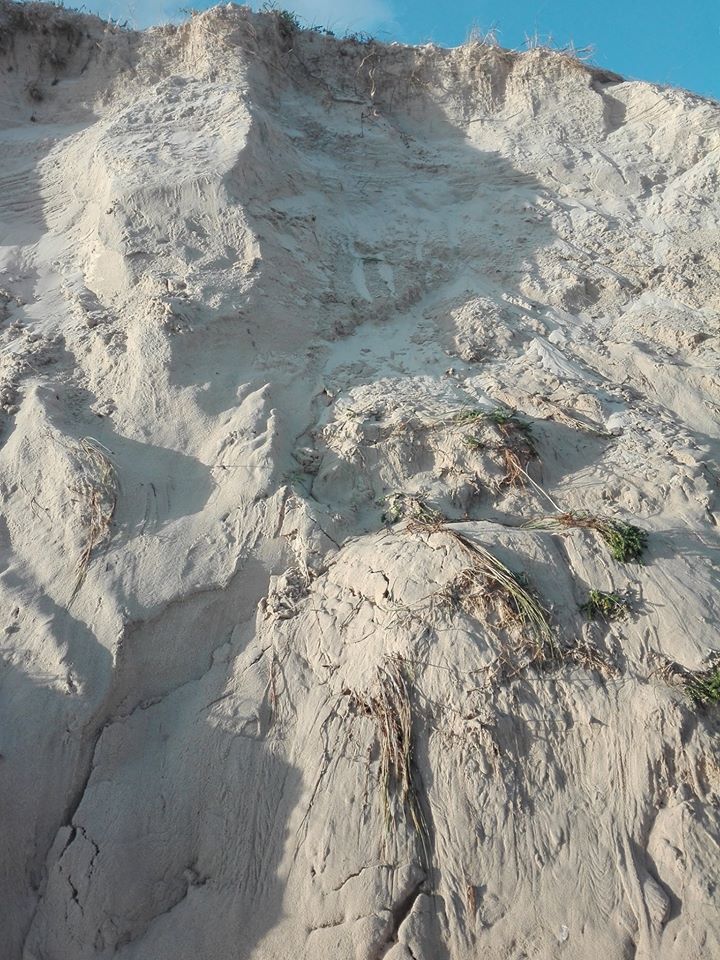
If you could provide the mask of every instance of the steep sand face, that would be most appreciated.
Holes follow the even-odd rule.
[[[474,43],[455,50],[361,43],[284,30],[278,19],[229,6],[141,35],[43,6],[0,3],[0,481],[2,940],[7,960],[212,960],[305,957],[411,960],[495,958],[706,958],[720,954],[717,713],[687,696],[718,650],[718,465],[720,254],[720,107],[681,91],[626,82],[542,49],[521,55]],[[609,519],[647,531],[643,564],[615,560],[601,535]],[[580,609],[594,589],[627,602],[624,618],[590,618]]]

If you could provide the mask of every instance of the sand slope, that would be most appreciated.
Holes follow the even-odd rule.
[[[97,19],[3,1],[0,5],[0,579],[2,650],[0,743],[2,939],[7,960],[212,960],[315,957],[402,960],[498,958],[690,960],[720,955],[717,712],[691,704],[682,686],[718,652],[720,193],[720,106],[681,91],[625,81],[540,49],[521,55],[473,43],[453,51],[370,44],[284,30],[276,18],[229,5],[146,34],[117,31]],[[522,524],[569,511],[631,522],[649,532],[644,564],[617,562],[593,529],[543,530]],[[475,549],[490,551],[543,606],[553,634],[532,632]],[[622,621],[589,621],[579,609],[591,588],[623,595],[630,607]],[[481,414],[517,409],[509,427]]]

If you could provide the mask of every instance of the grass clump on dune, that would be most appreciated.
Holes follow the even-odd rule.
[[[499,612],[501,625],[515,622],[524,629],[524,637],[521,646],[528,662],[547,662],[558,658],[559,651],[547,611],[521,575],[513,571],[485,547],[466,536],[445,526],[431,525],[416,522],[408,525],[410,532],[444,533],[454,541],[467,560],[467,567],[442,592],[443,598],[457,605],[462,604],[481,611],[490,604]],[[520,646],[513,652],[521,653]]]
[[[470,449],[476,451],[482,450],[486,448],[486,444],[479,438],[469,434],[464,436],[463,441],[466,446]]]
[[[603,620],[608,621],[622,619],[627,615],[628,602],[616,594],[593,589],[589,593],[588,599],[579,607],[590,620]]]
[[[647,546],[647,533],[635,525],[622,521],[611,520],[602,522],[594,527],[608,546],[614,559],[623,562],[631,562],[640,560]]]
[[[385,509],[382,515],[382,522],[392,524],[404,519],[413,520],[427,525],[442,524],[447,519],[442,513],[429,506],[421,497],[400,493],[390,494],[385,499]]]
[[[685,686],[686,693],[693,704],[701,706],[716,705],[720,704],[720,665],[716,665],[708,670],[695,672],[689,677]]]
[[[465,408],[461,410],[454,416],[453,421],[457,424],[463,425],[487,419],[488,412],[479,409],[471,408]]]
[[[611,518],[568,512],[553,516],[543,517],[527,522],[524,526],[529,529],[546,530],[552,532],[562,532],[574,528],[595,530],[607,546],[611,555],[615,560],[626,563],[631,562],[640,562],[647,545],[647,532],[633,524]]]
[[[660,674],[666,682],[674,686],[680,686],[693,706],[702,708],[720,705],[720,656],[716,654],[712,662],[705,669],[697,670],[689,670],[674,662],[667,660],[663,662],[659,669]]]
[[[281,8],[274,2],[270,1],[263,3],[262,12],[272,14],[276,17],[281,35],[288,36],[301,29],[301,22],[297,14],[293,11]]]
[[[519,417],[515,411],[509,408],[498,407],[490,410],[470,409],[462,410],[455,415],[454,422],[463,426],[484,423],[493,425],[500,436],[500,442],[496,444],[488,443],[474,434],[466,434],[462,440],[469,449],[476,451],[495,449],[502,453],[505,471],[502,483],[512,486],[524,486],[529,479],[527,469],[530,461],[537,458],[537,452],[532,435],[530,425]]]
[[[531,429],[529,424],[520,418],[514,409],[502,407],[498,407],[490,410],[471,408],[463,409],[454,416],[454,423],[464,425],[479,422],[486,422],[494,424],[503,435],[509,435],[513,433],[523,434],[529,440],[531,436]]]

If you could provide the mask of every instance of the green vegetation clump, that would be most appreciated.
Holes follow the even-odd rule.
[[[609,520],[596,528],[607,545],[613,558],[621,562],[636,562],[640,560],[647,546],[647,533],[636,525],[616,520]]]
[[[647,545],[647,532],[633,524],[611,518],[600,517],[587,514],[578,514],[567,512],[555,516],[543,517],[527,522],[525,528],[561,532],[573,528],[579,528],[595,530],[608,547],[612,557],[621,562],[640,562]]]
[[[269,2],[263,3],[262,12],[275,14],[281,35],[288,36],[301,29],[301,22],[296,12],[285,9],[279,8],[276,3],[269,0]]]
[[[498,407],[490,410],[484,410],[476,408],[469,408],[461,410],[454,418],[454,422],[458,424],[467,424],[482,421],[494,424],[505,437],[512,432],[523,434],[529,440],[531,436],[530,424],[520,418],[514,409],[502,407]]]
[[[666,660],[661,664],[658,672],[669,685],[681,687],[691,704],[697,708],[711,707],[720,705],[720,655],[716,654],[713,660],[705,669],[697,670],[689,670],[672,661]]]
[[[412,520],[430,526],[442,523],[446,520],[445,515],[431,507],[422,498],[400,493],[394,493],[385,498],[386,507],[382,515],[383,522],[392,524],[404,519]]]
[[[689,676],[685,685],[686,693],[693,704],[700,706],[716,705],[720,704],[720,664],[707,670],[695,672]]]
[[[343,37],[344,40],[363,45],[367,45],[373,43],[375,38],[371,34],[361,31],[359,32],[346,32]]]
[[[627,614],[628,602],[616,594],[592,589],[586,602],[580,605],[580,609],[584,612],[589,619],[610,621],[624,618]]]
[[[524,486],[530,479],[527,474],[528,463],[537,457],[537,452],[532,435],[530,425],[519,417],[515,411],[509,408],[499,407],[489,410],[470,408],[461,410],[453,419],[456,424],[468,426],[480,423],[493,424],[500,436],[500,441],[494,444],[486,442],[473,434],[466,434],[463,438],[464,444],[474,452],[492,448],[502,454],[505,468],[503,483],[512,486]]]
[[[512,409],[499,407],[494,409],[487,414],[487,419],[491,421],[505,432],[512,430],[525,434],[527,436],[531,434],[530,426],[527,422],[519,418],[516,412]]]
[[[454,422],[458,424],[465,424],[474,422],[480,420],[484,420],[487,416],[487,412],[482,410],[472,408],[468,408],[460,411],[454,418]]]

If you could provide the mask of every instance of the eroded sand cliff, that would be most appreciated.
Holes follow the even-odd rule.
[[[450,50],[364,43],[286,29],[280,19],[229,6],[196,16],[184,26],[133,33],[48,7],[0,3],[0,404],[0,489],[2,940],[7,960],[214,960],[305,957],[411,960],[498,958],[689,960],[719,956],[717,716],[689,696],[719,647],[717,569],[720,256],[720,107],[685,92],[626,81],[541,49],[521,55],[477,43]],[[617,561],[602,538],[622,523],[647,531],[643,563]],[[588,617],[590,590],[612,594],[627,607]]]

